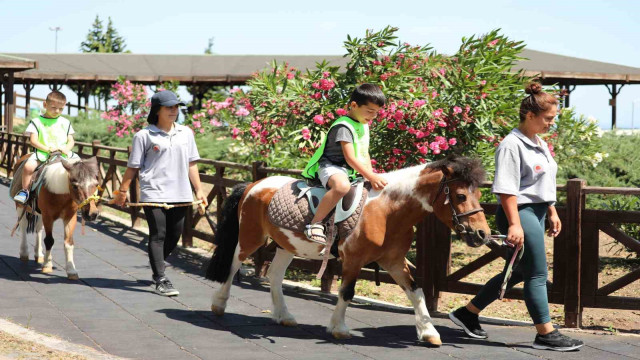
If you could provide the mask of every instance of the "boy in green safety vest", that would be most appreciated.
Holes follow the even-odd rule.
[[[59,115],[63,112],[66,102],[66,96],[57,90],[49,93],[43,105],[45,113],[36,118],[32,119],[25,131],[25,134],[30,135],[30,142],[35,151],[24,164],[22,176],[22,189],[14,196],[14,200],[19,203],[25,204],[29,197],[29,193],[28,188],[33,174],[39,163],[47,160],[51,152],[59,151],[64,158],[80,158],[70,150],[74,147],[74,131],[69,120]]]
[[[373,172],[369,155],[369,122],[375,118],[379,110],[385,103],[386,99],[380,88],[372,84],[362,84],[355,89],[351,96],[347,115],[339,118],[332,124],[326,137],[303,171],[302,176],[308,179],[319,179],[324,187],[329,189],[320,202],[315,215],[310,224],[306,225],[305,234],[309,240],[322,244],[326,243],[325,229],[322,221],[345,195],[349,192],[352,181],[358,173],[371,182],[374,190],[382,190],[387,184],[387,180]]]

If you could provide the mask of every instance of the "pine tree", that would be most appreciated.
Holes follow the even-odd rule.
[[[125,52],[126,47],[124,38],[118,34],[117,30],[113,27],[113,23],[111,18],[109,16],[107,28],[104,34],[104,52],[115,53],[120,53]]]
[[[96,17],[89,32],[86,37],[86,40],[81,43],[80,50],[84,53],[104,52],[104,43],[103,24],[98,15]]]

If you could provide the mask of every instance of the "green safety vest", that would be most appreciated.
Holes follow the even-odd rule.
[[[350,131],[353,137],[354,141],[353,143],[356,159],[364,164],[368,156],[369,149],[369,128],[368,124],[363,124],[350,118],[347,116],[342,116],[333,123],[329,129],[330,130],[337,125],[343,125]],[[319,165],[319,161],[323,154],[327,139],[326,135],[322,140],[321,146],[316,151],[306,166],[302,174],[303,177],[312,180],[316,178]],[[356,177],[356,171],[348,166],[348,173],[350,178],[353,179]]]
[[[35,127],[38,133],[38,141],[42,144],[49,147],[61,148],[67,144],[68,136],[71,127],[71,123],[63,117],[59,117],[55,119],[51,119],[40,116],[39,117],[32,119],[31,122]],[[33,148],[35,149],[37,159],[42,162],[46,161],[49,157],[49,153],[41,150]],[[66,157],[66,154],[61,156]]]

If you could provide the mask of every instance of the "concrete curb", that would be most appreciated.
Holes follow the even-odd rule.
[[[4,332],[25,341],[33,342],[51,349],[75,355],[83,356],[89,359],[100,360],[123,360],[126,358],[123,358],[104,353],[89,347],[72,343],[50,336],[44,335],[6,320],[0,318],[0,331]],[[0,359],[4,358],[0,355]]]

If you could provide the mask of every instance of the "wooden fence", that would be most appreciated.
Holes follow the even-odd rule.
[[[580,327],[583,308],[640,309],[640,298],[611,295],[616,291],[640,279],[640,269],[632,270],[613,282],[598,286],[600,230],[640,254],[640,242],[618,229],[614,224],[623,223],[640,223],[640,212],[585,209],[585,198],[587,194],[613,194],[633,196],[640,195],[640,189],[588,187],[584,180],[576,179],[567,181],[566,186],[559,186],[557,191],[566,193],[566,205],[556,207],[564,227],[560,235],[553,242],[553,275],[548,287],[549,302],[564,305],[566,327]],[[423,288],[429,309],[437,310],[440,292],[475,294],[483,285],[462,281],[469,275],[500,257],[498,249],[494,248],[451,274],[451,231],[431,214],[416,227],[416,263],[412,270],[417,282]],[[301,171],[268,167],[263,162],[256,162],[251,165],[201,159],[199,164],[213,170],[213,174],[201,174],[201,181],[212,186],[207,196],[210,205],[204,216],[189,209],[182,240],[184,246],[192,246],[194,237],[211,243],[220,214],[218,211],[232,186],[245,181],[256,181],[273,174],[298,176]],[[82,157],[97,156],[102,186],[106,189],[106,197],[113,196],[113,190],[119,188],[130,149],[103,146],[97,141],[90,143],[76,142],[77,151]],[[20,157],[28,151],[28,139],[22,134],[0,132],[0,168],[5,169],[7,176],[11,176],[13,166]],[[263,274],[275,250],[275,243],[262,248],[253,255],[257,274]],[[333,283],[340,274],[340,263],[332,259],[323,277],[321,287],[323,291],[330,291]],[[319,270],[320,262],[296,258],[290,266],[315,271]],[[144,215],[139,208],[129,208],[131,223],[134,227]],[[131,202],[139,200],[139,182],[134,178],[130,191]],[[508,298],[523,298],[522,289],[516,288],[507,293]],[[360,278],[372,280],[376,278],[373,270],[364,269]],[[488,215],[496,212],[497,204],[481,204]],[[390,283],[394,281],[384,271],[380,271],[380,281]]]

